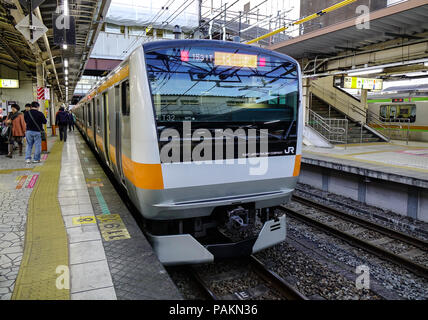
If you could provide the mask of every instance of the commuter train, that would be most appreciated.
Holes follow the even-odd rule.
[[[392,136],[393,139],[407,139],[407,131],[409,128],[409,140],[414,141],[428,141],[428,97],[406,93],[393,94],[371,97],[368,101],[368,107],[371,112],[379,117],[384,126]]]
[[[221,258],[251,254],[284,241],[286,237],[286,218],[273,207],[288,202],[297,182],[300,169],[303,120],[301,101],[301,71],[298,63],[288,56],[260,48],[239,43],[207,40],[170,40],[146,43],[138,47],[112,72],[96,84],[74,109],[79,129],[118,181],[126,189],[130,199],[143,216],[145,233],[160,261],[166,265],[205,263]],[[214,234],[227,234],[233,241],[220,241]]]

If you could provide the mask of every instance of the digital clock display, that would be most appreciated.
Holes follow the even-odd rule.
[[[253,68],[257,68],[258,59],[257,55],[241,54],[237,54],[225,52],[214,52],[214,64],[220,66],[243,67]]]

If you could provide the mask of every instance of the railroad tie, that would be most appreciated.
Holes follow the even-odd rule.
[[[421,250],[417,248],[415,248],[401,253],[398,255],[409,258],[411,259],[419,256],[424,254],[425,253]]]
[[[377,246],[385,244],[392,241],[393,239],[386,237],[385,237],[371,241],[368,241],[372,244]]]
[[[346,231],[346,233],[353,235],[357,235],[363,232],[367,231],[367,229],[365,228],[360,227],[356,228]]]

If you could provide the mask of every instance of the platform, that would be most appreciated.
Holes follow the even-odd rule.
[[[337,145],[333,148],[324,148],[309,146],[303,147],[302,164],[302,170],[299,178],[299,182],[310,185],[316,188],[344,196],[371,205],[419,220],[428,221],[428,143],[393,141],[389,143],[372,143],[341,145]]]
[[[70,134],[67,143],[59,142],[57,137],[49,137],[48,142],[49,153],[42,155],[42,162],[38,164],[26,164],[23,156],[14,155],[13,160],[2,156],[0,160],[0,299],[48,300],[149,299],[174,300],[181,299],[180,293],[153,252],[151,247],[129,211],[119,196],[83,139],[77,131]]]
[[[343,145],[339,145],[332,148],[324,148],[309,146],[304,146],[302,162],[352,173],[368,175],[367,176],[425,188],[428,188],[428,143],[416,142],[409,142],[408,146],[406,142],[398,141],[393,141],[389,143],[370,143]]]

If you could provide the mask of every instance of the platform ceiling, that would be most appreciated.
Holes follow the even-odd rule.
[[[314,31],[308,33],[298,37],[271,45],[269,49],[281,52],[289,55],[297,59],[305,58],[326,57],[335,56],[346,51],[353,51],[358,52],[360,48],[394,39],[413,38],[424,38],[419,36],[421,33],[428,32],[428,1],[424,0],[410,0],[389,7],[372,12],[369,19],[370,25],[370,29],[358,29],[356,26],[357,18],[355,18],[342,22]]]
[[[42,37],[32,46],[14,26],[29,13],[28,9],[22,7],[18,0],[0,0],[0,63],[4,64],[13,69],[26,71],[34,76],[36,75],[36,62],[42,62],[45,68],[49,84],[53,85],[59,97],[65,98],[64,59],[68,57],[69,63],[69,98],[71,98],[76,84],[82,74],[99,31],[111,1],[107,0],[98,1],[94,0],[69,0],[69,15],[75,17],[76,23],[76,45],[70,46],[65,50],[59,45],[55,45],[53,41],[52,16],[58,9],[58,0],[45,0],[39,7],[41,16],[44,24],[48,29],[46,33],[49,45],[47,45]],[[55,65],[52,65],[50,57],[51,57]]]

